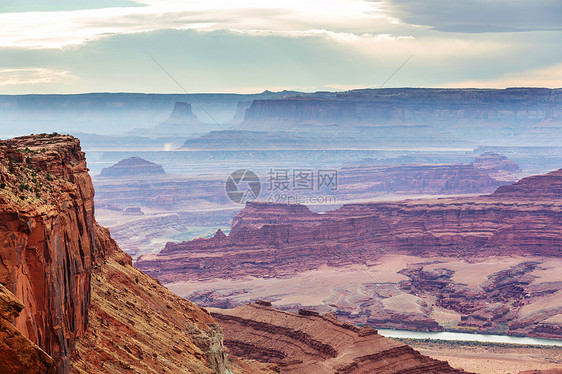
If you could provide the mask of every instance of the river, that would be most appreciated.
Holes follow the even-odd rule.
[[[520,337],[501,335],[496,335],[478,334],[454,332],[423,332],[403,330],[378,329],[378,332],[385,337],[396,338],[427,339],[452,340],[467,341],[474,341],[496,343],[524,344],[541,345],[547,345],[562,346],[562,341],[560,340],[534,338],[530,337]]]

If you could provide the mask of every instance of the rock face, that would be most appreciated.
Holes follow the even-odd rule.
[[[0,142],[0,178],[3,187],[0,191],[0,281],[26,306],[15,320],[15,327],[24,335],[54,358],[59,372],[67,372],[76,339],[84,334],[88,320],[88,305],[90,297],[90,272],[94,255],[93,218],[93,201],[94,193],[85,160],[78,140],[67,136],[49,136],[41,135],[4,141]]]
[[[375,125],[394,123],[419,123],[454,126],[471,123],[475,128],[486,123],[491,124],[520,125],[525,123],[530,126],[540,123],[559,123],[562,119],[560,90],[517,88],[501,90],[457,89],[403,89],[353,90],[349,92],[304,94],[284,99],[255,100],[246,112],[245,119],[237,128],[251,130],[256,128],[281,130],[309,125],[327,125],[346,122],[356,125],[364,124]]]
[[[141,256],[136,265],[165,282],[193,279],[203,279],[251,275],[260,276],[265,273],[271,276],[279,276],[316,268],[322,264],[338,266],[375,259],[384,253],[392,253],[425,256],[439,255],[469,258],[473,257],[510,254],[558,257],[562,244],[562,203],[559,197],[562,190],[562,169],[546,175],[526,178],[513,185],[501,187],[493,194],[475,197],[355,204],[350,204],[323,214],[313,213],[304,206],[253,202],[249,204],[233,219],[231,232],[226,238],[216,237],[179,243],[170,243],[157,255]]]
[[[291,374],[303,373],[331,373],[348,374],[371,373],[464,373],[463,370],[453,369],[447,362],[435,360],[423,355],[406,345],[381,336],[373,329],[369,327],[360,328],[340,321],[332,314],[321,315],[311,311],[301,310],[298,315],[273,309],[266,303],[260,302],[231,309],[212,309],[212,314],[223,326],[225,333],[225,343],[232,352],[242,357],[266,363],[275,363],[279,372]]]
[[[0,361],[0,372],[4,374],[18,374],[22,373],[39,374],[54,374],[56,370],[55,364],[53,359],[16,329],[12,322],[19,314],[24,307],[18,299],[0,283],[0,351],[2,354]]]
[[[221,329],[208,313],[191,303],[170,293],[156,281],[131,266],[131,258],[120,250],[109,236],[109,232],[96,225],[93,212],[93,189],[79,141],[73,137],[43,134],[0,142],[0,282],[9,291],[0,288],[1,333],[14,338],[0,345],[1,364],[9,368],[31,366],[49,373],[50,355],[54,361],[57,373],[81,372],[88,373],[111,373],[133,370],[140,373],[171,372],[224,373],[228,371],[241,372],[236,366],[229,363],[222,342]],[[8,291],[15,295],[21,304],[10,298]],[[13,326],[4,322],[16,318]],[[42,353],[31,341],[47,353]]]
[[[191,104],[186,102],[175,102],[174,109],[170,117],[162,124],[185,125],[195,124],[198,125],[202,123],[195,115],[192,111]]]
[[[562,178],[562,169],[543,175],[534,176],[522,179],[516,183],[511,185],[503,186],[497,189],[492,196],[493,198],[510,200],[511,201],[523,198],[537,198],[541,200],[546,201],[551,199],[558,202],[562,193],[562,184],[560,181]]]
[[[111,167],[102,169],[100,176],[105,177],[119,177],[126,176],[149,175],[163,175],[165,172],[162,166],[152,162],[143,159],[139,157],[132,157],[120,161]]]
[[[475,158],[471,165],[478,169],[482,170],[495,179],[500,181],[504,180],[513,181],[513,175],[521,172],[519,165],[505,156],[491,152],[486,152]]]

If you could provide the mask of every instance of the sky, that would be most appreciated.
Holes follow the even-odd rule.
[[[110,92],[149,92],[160,93],[201,92],[228,92],[249,93],[288,90],[316,91],[374,87],[454,87],[498,88],[524,86],[559,88],[562,84],[562,2],[558,0],[380,0],[50,0],[1,0],[0,5],[0,94]]]

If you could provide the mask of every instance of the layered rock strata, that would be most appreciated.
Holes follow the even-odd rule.
[[[413,123],[433,124],[451,127],[470,125],[474,128],[484,128],[493,125],[495,132],[506,127],[530,126],[544,124],[559,124],[562,118],[560,89],[524,88],[513,88],[502,90],[476,89],[430,89],[396,88],[394,89],[366,89],[335,93],[318,93],[304,94],[283,99],[255,100],[245,114],[244,120],[237,128],[250,130],[267,128],[280,130],[311,125],[326,125],[344,123],[354,125],[373,125]]]
[[[20,313],[24,306],[10,291],[0,284],[0,351],[2,355],[0,359],[0,372],[4,374],[54,374],[56,371],[54,360],[35,344],[27,338],[13,325],[13,321]]]
[[[494,194],[479,197],[409,200],[394,202],[351,204],[323,214],[312,213],[306,206],[251,202],[234,218],[229,235],[169,244],[158,254],[141,256],[137,263],[139,267],[166,283],[181,280],[240,277],[249,275],[274,277],[293,274],[305,270],[316,269],[321,265],[338,266],[361,263],[392,253],[420,256],[449,256],[466,258],[496,255],[514,255],[559,256],[562,243],[562,202],[559,198],[562,190],[562,169],[545,175],[526,178],[513,185],[500,187]]]
[[[332,314],[321,315],[315,312],[303,310],[296,314],[274,310],[267,302],[259,302],[231,309],[212,309],[212,314],[221,324],[225,331],[225,344],[237,355],[262,362],[276,364],[279,372],[290,374],[305,373],[329,373],[348,374],[371,373],[464,373],[463,370],[453,369],[447,362],[435,360],[421,354],[406,345],[381,336],[371,327],[358,327],[340,321]]]

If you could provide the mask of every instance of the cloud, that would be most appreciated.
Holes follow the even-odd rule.
[[[44,68],[0,68],[0,86],[28,85],[39,84],[51,84],[60,82],[73,77],[69,71],[48,69]]]
[[[527,31],[543,31],[547,30],[562,31],[562,3],[558,0],[536,0],[532,1],[524,0],[465,0],[461,1],[443,0],[389,0],[384,4],[387,11],[405,23],[428,26],[436,30],[446,32],[477,33],[489,33]]]
[[[284,37],[297,38],[306,37],[321,38],[342,43],[356,43],[362,40],[381,41],[404,40],[410,40],[415,38],[412,36],[394,36],[390,34],[358,34],[346,32],[336,32],[327,30],[319,29],[284,31],[262,30],[250,30],[230,29],[231,32],[244,35],[263,37],[268,37],[272,36],[277,37]]]
[[[508,75],[558,63],[562,58],[559,32],[541,31],[520,33],[504,32],[509,30],[554,29],[561,23],[554,15],[559,7],[555,4],[542,22],[539,16],[550,2],[537,0],[537,9],[526,14],[523,0],[485,2],[480,0],[422,2],[417,0],[238,0],[136,0],[139,6],[40,12],[0,13],[0,69],[5,69],[2,77],[15,76],[4,83],[2,91],[7,93],[119,91],[156,92],[176,92],[177,88],[148,57],[149,52],[192,92],[262,91],[274,87],[310,89],[379,86],[410,54],[415,56],[387,86],[439,86],[449,82],[483,84],[506,78],[517,80]],[[25,83],[32,78],[39,84]]]
[[[119,7],[65,11],[0,13],[0,47],[20,48],[53,49],[71,47],[119,34],[129,34],[170,29],[181,30],[192,29],[204,31],[231,30],[243,30],[273,33],[281,35],[292,32],[311,30],[329,30],[336,38],[339,30],[349,28],[356,28],[358,24],[370,29],[376,25],[388,24],[392,20],[384,15],[379,4],[357,0],[331,0],[328,4],[321,0],[259,0],[243,0],[235,3],[221,0],[212,1],[190,0],[186,1],[168,0],[138,0],[142,7]]]
[[[74,0],[51,0],[47,1],[37,0],[3,0],[0,4],[0,13],[9,12],[26,12],[41,11],[64,10],[94,9],[125,6],[143,6],[140,4],[132,0],[82,0],[78,1]]]

